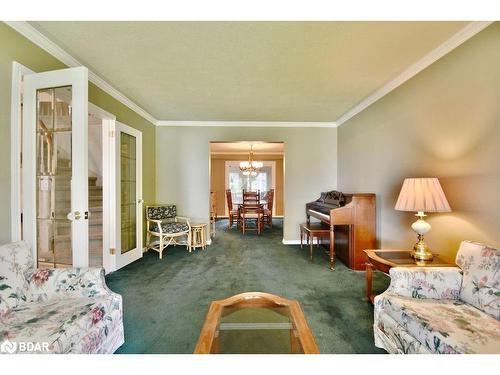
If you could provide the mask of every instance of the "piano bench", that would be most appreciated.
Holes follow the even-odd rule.
[[[319,247],[321,238],[328,238],[329,240],[330,234],[330,228],[322,223],[301,223],[300,226],[300,240],[301,248],[303,248],[303,240],[305,234],[307,241],[308,246],[309,244],[310,254],[310,260],[313,261],[313,250],[314,238],[318,239],[317,240],[317,246]]]

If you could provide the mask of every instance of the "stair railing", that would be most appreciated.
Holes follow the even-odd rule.
[[[52,155],[53,141],[52,134],[42,120],[38,120],[38,125],[41,130],[40,135],[42,136],[42,142],[40,142],[40,174],[46,174],[50,175],[53,174]],[[45,152],[46,154],[47,165],[45,165],[45,160],[44,156]]]

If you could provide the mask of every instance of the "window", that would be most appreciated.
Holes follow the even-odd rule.
[[[261,194],[261,199],[264,199],[267,192],[271,189],[275,189],[275,169],[276,161],[264,161],[263,166],[257,176],[244,176],[239,168],[240,161],[225,161],[225,173],[226,179],[225,188],[231,190],[234,202],[242,202],[242,190],[256,191],[259,190]],[[272,211],[275,211],[275,204]],[[227,214],[227,206],[226,209],[226,216]]]

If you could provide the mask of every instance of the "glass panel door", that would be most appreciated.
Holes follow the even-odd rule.
[[[61,87],[37,90],[37,147],[36,151],[37,159],[36,165],[37,173],[37,197],[36,201],[37,213],[37,241],[38,255],[37,259],[39,267],[67,267],[72,265],[71,223],[66,216],[71,210],[71,194],[70,187],[72,176],[71,161],[72,157],[71,142],[72,131],[71,108],[71,86]]]
[[[136,137],[120,131],[120,172],[121,194],[121,246],[120,250],[122,254],[137,248],[137,215],[138,199],[137,195],[136,156]]]
[[[23,236],[33,251],[39,267],[51,267],[88,266],[88,236],[87,163],[86,155],[87,145],[87,68],[80,67],[70,69],[26,75],[24,83],[23,124],[23,205],[24,209]]]
[[[142,257],[143,249],[143,226],[142,222],[143,212],[142,187],[142,132],[116,121],[116,201],[116,270]]]

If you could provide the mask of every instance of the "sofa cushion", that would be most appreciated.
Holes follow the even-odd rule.
[[[412,336],[427,347],[432,353],[498,353],[500,346],[500,322],[476,308],[472,306],[456,300],[418,299],[403,297],[387,294],[382,300],[377,302],[382,304],[381,308],[408,332]]]
[[[148,206],[147,209],[147,217],[148,219],[159,220],[172,219],[176,217],[177,215],[176,205],[165,205],[163,206]]]
[[[0,317],[8,312],[9,309],[14,308],[31,299],[28,282],[27,281],[34,269],[34,261],[30,250],[25,242],[21,241],[0,246]]]
[[[55,300],[33,303],[28,303],[13,309],[4,318],[0,328],[0,337],[7,339],[12,342],[27,342],[48,343],[49,352],[56,353],[66,353],[71,352],[92,353],[102,349],[102,343],[106,341],[108,334],[112,334],[121,327],[121,296],[114,294],[95,298],[73,298],[62,300]]]
[[[475,242],[463,241],[457,254],[456,261],[457,265],[463,270],[463,276],[462,287],[460,293],[460,299],[474,306],[490,315],[500,321],[500,250]]]
[[[163,233],[167,234],[171,234],[183,232],[188,232],[189,228],[188,224],[184,223],[176,222],[172,222],[174,223],[163,223],[161,224],[162,230]],[[154,224],[150,226],[150,230],[154,232],[158,232],[158,225]]]

